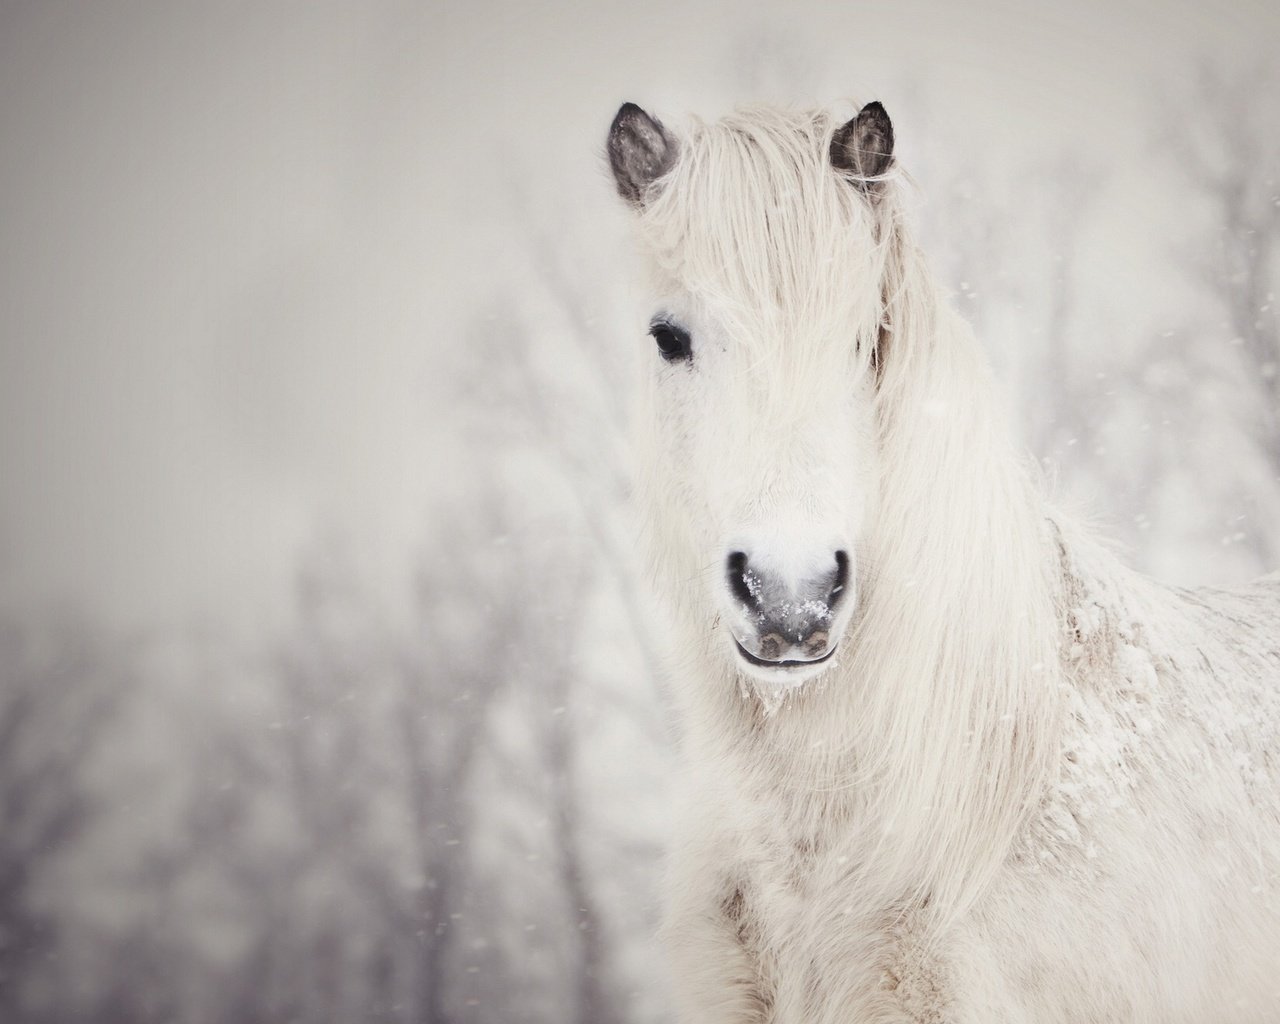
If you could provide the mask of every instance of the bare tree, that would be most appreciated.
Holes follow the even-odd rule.
[[[1247,375],[1259,391],[1257,438],[1280,473],[1280,316],[1277,312],[1276,293],[1280,271],[1280,135],[1275,118],[1280,112],[1280,81],[1267,67],[1259,66],[1242,71],[1202,68],[1194,144],[1177,148],[1177,160],[1192,183],[1208,198],[1220,231],[1217,245],[1199,255],[1194,264],[1221,310]]]
[[[88,777],[89,766],[131,678],[125,661],[112,662],[84,625],[65,622],[55,626],[28,626],[0,622],[0,837],[0,1020],[39,1019],[56,997],[57,985],[49,975],[57,945],[59,923],[53,912],[35,902],[36,889],[47,868],[82,837],[99,804]]]
[[[1274,526],[1280,515],[1280,315],[1276,307],[1280,285],[1280,83],[1269,65],[1222,66],[1204,63],[1194,81],[1195,93],[1169,114],[1161,145],[1205,209],[1214,240],[1209,245],[1198,239],[1189,246],[1183,262],[1196,293],[1206,301],[1208,316],[1181,337],[1183,349],[1197,368],[1199,388],[1211,385],[1226,396],[1222,415],[1233,419],[1237,433],[1228,465],[1234,480],[1222,483],[1224,507],[1241,509],[1240,520],[1254,519],[1254,525],[1238,534],[1249,544],[1260,569],[1280,566],[1280,531]],[[1216,464],[1223,461],[1219,452],[1209,454]],[[1214,466],[1207,466],[1205,479],[1212,479]]]

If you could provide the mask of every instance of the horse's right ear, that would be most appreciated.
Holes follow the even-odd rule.
[[[869,196],[875,198],[883,189],[884,178],[893,163],[894,131],[888,115],[880,102],[870,102],[857,115],[834,133],[830,147],[830,159],[835,169],[848,173]]]
[[[676,141],[657,120],[651,117],[637,105],[628,102],[623,104],[614,119],[609,132],[607,144],[608,154],[618,191],[623,198],[636,207],[642,206],[645,193],[649,185],[666,173],[674,165],[678,150]]]

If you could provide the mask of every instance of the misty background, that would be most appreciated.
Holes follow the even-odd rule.
[[[1274,69],[1280,11],[1273,3],[967,4],[627,4],[2,3],[0,26],[0,1022],[657,1022],[669,1019],[654,931],[676,730],[666,708],[662,619],[649,605],[627,509],[630,381],[651,354],[640,271],[602,154],[605,131],[620,102],[631,99],[674,126],[754,101],[825,106],[848,115],[874,97],[893,115],[901,160],[918,185],[916,220],[935,269],[984,341],[1008,394],[1011,419],[1063,502],[1092,516],[1137,565],[1173,583],[1235,582],[1280,565],[1280,77]]]

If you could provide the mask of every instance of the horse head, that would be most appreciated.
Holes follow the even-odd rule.
[[[652,271],[654,304],[648,330],[653,350],[644,395],[641,480],[660,566],[680,618],[714,640],[713,652],[740,674],[777,686],[795,686],[830,666],[859,604],[860,544],[876,514],[879,480],[876,393],[886,330],[886,269],[894,237],[892,126],[882,106],[873,102],[842,126],[819,114],[801,118],[766,109],[745,111],[678,136],[632,103],[620,108],[608,136],[608,154],[618,191],[635,212]]]

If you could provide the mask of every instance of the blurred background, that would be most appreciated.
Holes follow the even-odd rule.
[[[602,154],[606,126],[625,99],[675,124],[751,101],[828,106],[842,114],[875,97],[893,114],[901,159],[918,184],[916,217],[935,269],[984,340],[1007,388],[1011,419],[1063,502],[1092,516],[1136,565],[1174,583],[1231,582],[1280,566],[1280,77],[1280,8],[1271,2],[983,3],[591,4],[4,2],[0,9],[0,1022],[656,1022],[669,1019],[654,930],[675,731],[666,706],[662,632],[646,594],[627,509],[628,383],[649,351],[640,272]]]

